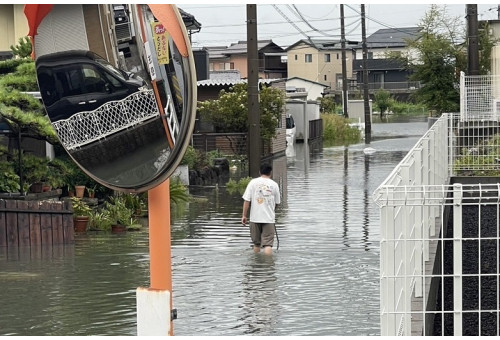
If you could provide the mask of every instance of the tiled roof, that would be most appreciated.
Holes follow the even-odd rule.
[[[371,35],[366,39],[368,48],[400,47],[408,46],[406,40],[414,40],[420,37],[420,31],[419,27],[406,27],[404,28],[397,28],[381,29],[377,31]]]

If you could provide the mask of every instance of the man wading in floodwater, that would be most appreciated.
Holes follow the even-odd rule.
[[[250,232],[254,253],[259,253],[262,246],[265,254],[272,254],[272,247],[274,242],[275,226],[275,206],[280,203],[280,192],[277,183],[271,179],[272,175],[272,167],[268,164],[263,164],[260,169],[260,177],[252,179],[247,186],[243,196],[244,201],[243,206],[243,210],[241,222],[245,227],[247,220],[247,215],[250,207]]]

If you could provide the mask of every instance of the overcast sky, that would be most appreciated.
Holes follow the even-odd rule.
[[[266,3],[257,3],[258,40],[271,39],[282,48],[308,37],[322,39],[340,39],[340,5],[335,3],[327,4],[313,1],[309,3],[278,3],[274,5]],[[246,4],[242,2],[224,3],[219,4],[195,3],[177,3],[178,7],[193,15],[202,25],[201,31],[192,35],[193,47],[229,45],[240,40],[246,40]],[[417,3],[401,5],[395,4],[379,4],[366,2],[365,7],[367,36],[382,28],[417,26],[430,5]],[[361,40],[360,4],[345,3],[344,8],[346,38],[354,40]],[[498,4],[481,2],[478,6],[478,20],[498,19]],[[446,5],[447,11],[451,17],[458,17],[465,23],[466,4],[440,2],[440,6]]]

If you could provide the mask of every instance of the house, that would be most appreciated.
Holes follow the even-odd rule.
[[[307,39],[303,39],[291,45],[286,50],[287,54],[288,74],[289,78],[297,77],[328,86],[332,90],[342,90],[342,50],[340,41]],[[347,79],[352,78],[353,74],[352,68],[353,64],[352,62],[355,57],[355,52],[352,48],[352,44],[348,44],[346,48],[346,63]]]
[[[419,27],[406,27],[404,28],[395,28],[381,29],[366,38],[367,52],[368,87],[371,94],[375,93],[379,89],[384,89],[399,97],[406,97],[413,91],[420,87],[420,83],[407,81],[410,74],[403,64],[393,59],[389,59],[388,54],[416,53],[408,49],[408,41],[418,39],[419,35]],[[353,70],[356,80],[356,88],[362,91],[363,77],[363,59],[361,46],[355,46],[356,56],[353,65]]]
[[[324,85],[324,84],[299,77],[291,77],[286,80],[286,91],[288,97],[304,96],[301,94],[305,94],[305,98],[308,100],[316,100],[319,98],[323,97],[328,86]]]
[[[241,41],[232,44],[228,47],[222,46],[205,47],[209,53],[210,67],[210,72],[230,70],[238,70],[245,80],[248,76],[248,62],[247,53],[248,47],[246,41]],[[259,63],[259,79],[274,79],[287,77],[287,68],[285,59],[286,53],[284,49],[272,42],[272,40],[259,40],[257,44]]]

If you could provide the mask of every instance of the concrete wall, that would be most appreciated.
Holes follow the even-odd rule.
[[[365,122],[364,111],[364,100],[349,100],[348,103],[348,110],[349,118],[355,120],[357,123],[360,118],[362,124],[363,123]],[[370,117],[372,118],[373,117],[372,108],[372,100],[369,101],[370,113]]]

